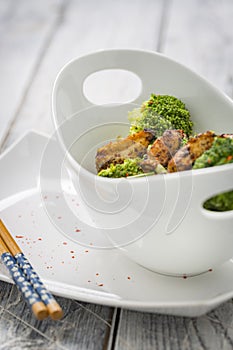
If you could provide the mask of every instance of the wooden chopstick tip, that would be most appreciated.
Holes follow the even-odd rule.
[[[59,304],[54,300],[55,301],[51,301],[47,306],[48,311],[50,318],[54,320],[58,320],[62,318],[63,316],[63,311]]]
[[[39,302],[34,303],[32,306],[32,310],[35,316],[38,320],[43,320],[47,318],[49,313],[48,314],[48,310],[44,303],[39,301]]]

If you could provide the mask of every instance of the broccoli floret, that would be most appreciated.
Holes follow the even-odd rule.
[[[135,109],[129,113],[129,119],[131,123],[130,132],[131,134],[138,131],[145,129],[150,129],[154,132],[156,137],[162,136],[163,132],[168,129],[182,129],[188,137],[192,132],[193,123],[190,118],[191,118],[189,111],[186,108],[184,103],[180,100],[175,97],[167,95],[158,95],[152,94],[149,100],[143,103],[140,109]]]
[[[131,123],[130,130],[130,134],[132,134],[138,132],[142,130],[152,130],[156,138],[162,136],[163,132],[169,129],[173,129],[172,125],[169,120],[167,120],[163,117],[157,114],[154,110],[150,109],[148,109],[142,112],[140,109],[135,109],[131,112],[129,112],[128,117]]]
[[[134,158],[136,159],[125,159],[123,163],[119,164],[110,164],[110,166],[106,169],[101,170],[98,174],[100,176],[105,177],[116,178],[132,176],[142,174],[144,173],[138,163],[140,159]]]
[[[233,210],[233,191],[229,191],[229,192],[222,193],[211,198],[206,201],[203,206],[205,209],[213,211],[226,211]]]
[[[211,148],[206,151],[198,158],[196,160],[193,167],[195,169],[203,168],[217,165],[221,165],[233,162],[233,139],[229,138],[220,137],[216,137],[211,147]]]

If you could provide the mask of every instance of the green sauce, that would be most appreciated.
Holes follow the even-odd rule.
[[[206,201],[203,206],[205,209],[213,211],[226,211],[233,210],[233,191],[228,192],[222,193],[211,198]]]
[[[233,139],[230,138],[216,137],[211,148],[203,153],[195,162],[193,168],[193,169],[197,169],[204,168],[212,166],[221,165],[233,162]]]
[[[227,164],[233,162],[233,139],[229,138],[217,137],[216,138],[211,148],[202,154],[195,162],[193,168],[196,169],[204,168],[219,165]],[[207,200],[203,205],[205,209],[213,211],[226,211],[233,210],[233,191],[223,193],[219,194]]]

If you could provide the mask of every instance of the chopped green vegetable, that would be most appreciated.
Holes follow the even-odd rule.
[[[141,168],[138,163],[139,160],[136,158],[134,159],[125,159],[123,163],[119,164],[110,164],[110,166],[106,169],[101,170],[98,174],[100,176],[114,178],[126,177],[140,174],[144,174]]]
[[[206,151],[198,158],[196,160],[194,164],[193,169],[196,169],[225,164],[233,162],[233,139],[229,138],[220,137],[216,137],[211,147],[211,148]]]
[[[233,210],[233,191],[229,191],[229,192],[222,193],[211,198],[206,201],[203,206],[205,209],[213,211],[226,211]]]
[[[233,162],[233,139],[230,138],[216,137],[210,149],[204,152],[195,162],[193,168],[196,169],[209,167],[219,165],[221,165]],[[203,206],[205,209],[215,211],[224,211],[233,210],[233,191],[222,193],[211,198],[206,201]]]
[[[162,136],[163,132],[168,129],[182,129],[188,137],[192,132],[193,123],[190,118],[190,113],[186,108],[184,103],[180,100],[173,96],[165,95],[158,95],[152,94],[149,100],[143,103],[140,109],[135,109],[131,112],[129,112],[129,119],[131,123],[130,132],[131,134],[139,131],[145,129],[149,129],[154,131],[156,137]]]

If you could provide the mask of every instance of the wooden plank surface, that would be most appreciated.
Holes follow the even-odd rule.
[[[52,84],[60,68],[71,58],[99,49],[119,47],[158,50],[184,63],[203,75],[233,97],[233,73],[232,69],[233,49],[233,34],[231,22],[233,17],[233,2],[229,0],[137,0],[101,1],[87,0],[42,0],[38,2],[29,0],[0,0],[0,56],[1,78],[0,83],[1,101],[0,124],[0,145],[4,150],[20,135],[31,128],[51,134],[53,130],[51,119],[50,103]],[[233,316],[232,300],[226,303],[207,315],[196,319],[157,315],[121,310],[58,298],[65,311],[65,318],[56,324],[51,321],[37,322],[31,315],[16,288],[0,281],[0,349],[8,350],[19,349],[106,349],[110,350],[139,349],[216,349],[233,349]]]
[[[38,66],[52,35],[62,7],[61,0],[53,0],[49,1],[43,0],[38,2],[34,1],[22,0],[19,2],[12,0],[1,0],[0,15],[0,72],[1,76],[0,93],[1,98],[0,125],[0,144],[6,137],[11,125],[22,105],[36,73]]]
[[[15,117],[13,126],[10,130],[10,134],[4,146],[7,147],[16,138],[24,132],[33,128],[42,132],[51,133],[53,129],[53,125],[51,119],[51,94],[53,83],[58,72],[63,65],[73,58],[82,55],[101,49],[114,48],[120,47],[148,49],[156,49],[159,38],[160,25],[162,18],[163,5],[161,0],[147,0],[146,10],[143,0],[127,1],[121,0],[116,2],[103,0],[97,3],[91,0],[84,1],[72,1],[63,9],[62,18],[57,26],[57,30],[50,42],[41,60],[32,82],[30,88],[25,97],[24,102]]]
[[[115,349],[128,350],[134,349],[163,350],[168,349],[175,350],[196,349],[200,350],[209,349],[220,349],[229,350],[233,348],[233,320],[232,316],[233,310],[232,301],[229,301],[212,312],[207,315],[197,318],[189,318],[165,316],[145,313],[141,314],[136,312],[123,311],[120,318],[118,333],[116,340]]]
[[[69,349],[89,349],[94,350],[99,349],[103,349],[108,339],[111,327],[113,313],[113,309],[92,304],[81,303],[63,298],[56,298],[58,302],[62,305],[64,312],[64,316],[62,320],[57,322],[47,319],[42,322],[35,320],[24,301],[22,301],[21,296],[15,286],[1,282],[0,331],[1,340],[0,349],[8,350],[13,349],[31,349],[35,350],[44,349],[52,350]]]

